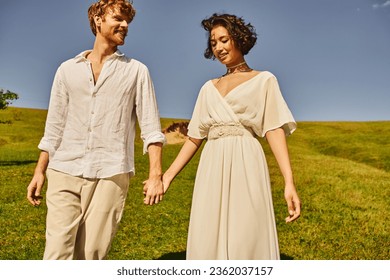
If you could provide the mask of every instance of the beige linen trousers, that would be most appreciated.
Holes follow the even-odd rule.
[[[44,260],[53,259],[69,260],[74,259],[105,259],[109,250],[118,225],[121,219],[128,190],[130,173],[120,174],[109,178],[99,179],[90,179],[73,176],[54,170],[48,169],[46,173],[48,180],[48,187],[46,197],[48,210],[46,224],[46,245],[44,255]]]

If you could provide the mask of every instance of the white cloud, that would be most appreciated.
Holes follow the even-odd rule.
[[[387,0],[387,1],[381,4],[373,4],[372,6],[374,9],[387,7],[390,6],[390,0]]]

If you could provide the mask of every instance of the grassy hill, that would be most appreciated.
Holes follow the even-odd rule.
[[[390,223],[386,220],[390,213],[390,122],[299,122],[297,131],[288,139],[290,154],[297,186],[303,204],[302,217],[294,224],[284,224],[284,218],[287,214],[285,202],[283,198],[283,181],[275,161],[266,142],[260,138],[268,159],[273,187],[274,203],[281,255],[283,259],[311,260],[316,259],[388,259],[390,255]],[[46,111],[30,109],[9,108],[0,112],[0,259],[22,260],[27,259],[41,259],[44,247],[45,221],[46,210],[45,206],[31,207],[26,200],[26,188],[31,178],[39,152],[36,147],[43,133]],[[125,211],[120,228],[109,255],[109,259],[184,259],[185,253],[188,221],[191,203],[193,182],[200,153],[191,161],[174,182],[161,204],[151,207],[142,205],[142,181],[147,177],[148,165],[148,157],[142,155],[142,143],[137,136],[136,149],[136,176],[132,179]],[[181,147],[180,145],[169,145],[164,148],[163,159],[164,170],[171,163]],[[162,127],[166,127],[178,120],[162,119]]]

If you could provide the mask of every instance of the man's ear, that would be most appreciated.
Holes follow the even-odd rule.
[[[102,19],[100,16],[95,15],[94,18],[95,25],[96,27],[96,31],[99,32],[100,32],[100,30]]]
[[[95,14],[94,19],[96,26],[100,26],[101,25],[101,21],[102,21],[101,17],[97,15],[96,16]]]

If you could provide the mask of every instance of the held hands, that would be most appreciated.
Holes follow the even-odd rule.
[[[288,208],[289,216],[285,218],[286,223],[292,222],[299,218],[300,217],[301,207],[301,203],[300,201],[294,185],[286,185],[285,190],[285,197],[287,204]]]
[[[162,182],[161,178],[157,177],[159,178],[150,178],[143,182],[144,186],[143,188],[144,198],[144,204],[149,205],[151,205],[159,203],[163,198],[164,191]]]
[[[161,183],[161,186],[157,188],[158,192],[162,190],[161,194],[157,195],[158,194],[154,192],[156,191],[151,191],[150,187],[154,185],[151,181],[150,183],[151,178],[143,182],[144,186],[143,189],[143,193],[145,197],[144,200],[144,204],[151,205],[156,204],[162,200],[163,196],[166,192],[169,187],[170,183],[171,182],[167,180],[166,176],[163,176],[160,180],[156,180],[155,184],[160,185]],[[154,200],[153,198],[153,194],[155,193]]]

